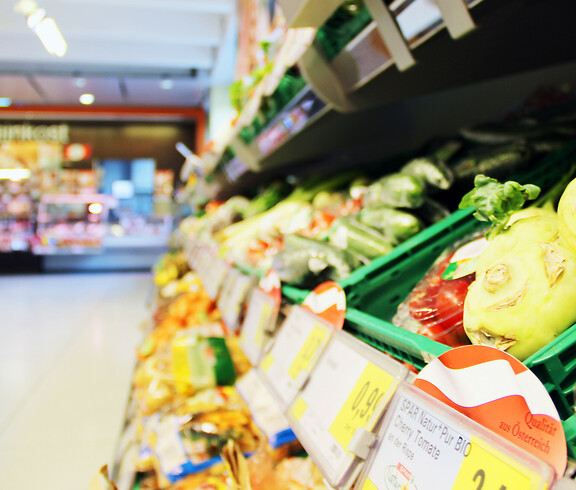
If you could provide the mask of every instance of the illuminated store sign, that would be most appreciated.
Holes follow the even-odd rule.
[[[0,125],[0,141],[44,141],[58,143],[68,143],[69,139],[69,126],[65,124],[43,125],[17,124]]]

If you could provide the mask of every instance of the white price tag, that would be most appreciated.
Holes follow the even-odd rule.
[[[210,261],[204,262],[210,266],[204,270],[202,278],[205,290],[210,298],[214,300],[217,298],[221,287],[225,280],[230,268],[224,261],[216,258],[214,258]]]
[[[280,409],[255,369],[252,369],[236,382],[236,388],[249,407],[253,418],[256,424],[266,436],[269,442],[273,447],[277,447],[288,440],[295,440],[296,438],[290,428],[288,421]]]
[[[319,356],[332,335],[333,329],[330,325],[319,317],[299,306],[294,306],[279,331],[270,350],[260,364],[260,369],[264,374],[266,380],[283,408],[290,404],[307,379]]]
[[[271,330],[278,317],[278,309],[275,304],[275,300],[260,289],[255,289],[252,293],[244,320],[242,324],[239,342],[241,347],[253,366],[256,366],[260,360],[268,337],[267,333]]]
[[[189,266],[193,269],[194,269],[193,260],[194,242],[188,241],[184,244],[183,250],[184,256]]]
[[[225,319],[230,299],[232,292],[236,286],[236,282],[238,277],[237,271],[229,266],[224,280],[220,288],[217,301],[217,305],[221,313],[223,319],[226,324]]]
[[[201,254],[202,252],[202,248],[200,244],[196,242],[192,251],[192,265],[194,270],[197,271],[200,261]]]
[[[340,488],[352,475],[360,462],[358,457],[366,458],[375,439],[373,432],[400,381],[406,378],[408,371],[406,367],[363,343],[344,332],[337,332],[328,344],[313,371],[308,384],[298,395],[288,410],[288,417],[296,433],[307,451],[318,465],[331,485]]]
[[[204,285],[205,282],[205,267],[212,261],[212,257],[208,256],[208,253],[205,247],[200,246],[196,255],[197,257],[197,262],[195,266],[195,269]]]
[[[422,490],[444,488],[495,490],[531,490],[548,488],[554,477],[554,471],[547,463],[518,447],[412,386],[404,385],[398,391],[390,410],[386,416],[378,447],[375,451],[358,488],[371,490],[376,489],[402,488]]]
[[[256,281],[255,277],[246,275],[237,270],[233,269],[229,275],[232,284],[227,291],[227,297],[223,306],[222,313],[223,319],[229,330],[234,332],[238,329],[243,307],[247,296],[255,286]]]

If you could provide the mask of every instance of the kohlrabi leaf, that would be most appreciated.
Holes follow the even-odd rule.
[[[527,200],[536,199],[540,193],[540,187],[531,184],[523,185],[513,181],[501,183],[494,179],[481,174],[475,177],[475,188],[462,198],[459,208],[461,209],[473,206],[476,210],[474,215],[478,220],[492,223],[486,235],[488,239],[500,233],[504,230],[511,215],[522,208]]]

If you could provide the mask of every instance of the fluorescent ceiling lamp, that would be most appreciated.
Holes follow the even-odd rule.
[[[5,97],[0,97],[0,107],[8,107],[10,106],[12,102],[11,98]]]
[[[164,77],[163,77],[159,84],[162,89],[165,90],[170,90],[173,88],[174,84],[173,80],[170,77],[166,76]]]
[[[47,17],[46,18],[44,9],[38,9],[28,16],[28,25],[38,36],[47,51],[51,54],[61,57],[67,52],[67,44],[53,18]]]
[[[33,29],[40,24],[41,21],[46,17],[46,13],[45,9],[41,8],[37,8],[33,10],[32,10],[30,14],[28,15],[27,20],[27,24],[30,29]]]
[[[7,179],[17,181],[31,177],[30,176],[30,169],[0,169],[0,179]]]

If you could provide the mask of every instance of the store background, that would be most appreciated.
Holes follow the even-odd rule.
[[[0,465],[4,478],[1,487],[16,489],[45,488],[84,489],[101,465],[112,461],[122,426],[142,323],[147,320],[151,285],[150,266],[165,249],[174,214],[180,214],[172,192],[183,184],[177,178],[184,159],[174,146],[180,142],[192,151],[200,151],[208,136],[206,116],[209,106],[225,108],[215,112],[210,124],[221,126],[229,113],[228,85],[233,81],[236,37],[236,2],[231,0],[191,1],[47,1],[38,3],[57,21],[70,49],[62,59],[48,54],[35,34],[26,26],[26,17],[14,11],[17,1],[0,2],[0,96],[12,99],[9,107],[0,107],[0,125],[6,129],[0,145],[0,156],[33,155],[51,150],[44,141],[10,142],[8,127],[67,125],[67,141],[58,142],[43,172],[46,187],[40,187],[38,172],[33,176],[34,184],[2,180],[0,206],[0,289],[2,350],[0,365]],[[28,240],[36,222],[36,211],[44,194],[111,193],[112,180],[131,181],[134,193],[142,192],[145,203],[136,203],[138,196],[123,200],[124,227],[119,236],[107,235],[118,253],[92,254],[90,249],[76,249],[72,255],[65,246],[49,255],[32,255]],[[76,143],[88,146],[88,158],[64,158],[65,146]],[[52,270],[75,269],[75,274],[37,274],[52,263]],[[79,96],[89,92],[96,98],[92,106],[80,105]],[[11,168],[15,160],[0,157],[0,168]],[[143,272],[98,273],[102,270],[133,269]],[[162,183],[153,183],[156,171],[164,172]],[[161,225],[149,226],[151,216]]]
[[[129,215],[181,216],[190,210],[175,198],[187,183],[179,177],[185,158],[176,149],[177,142],[202,155],[207,141],[221,139],[236,113],[230,105],[229,85],[262,62],[258,41],[277,36],[275,20],[270,18],[273,2],[221,0],[46,0],[41,4],[58,23],[70,49],[62,59],[49,56],[14,7],[18,2],[3,2],[0,6],[0,97],[10,97],[11,106],[0,108],[0,123],[5,126],[67,124],[70,142],[88,145],[91,157],[48,164],[47,172],[57,169],[57,192],[77,190],[78,175],[90,170],[103,178],[90,191],[112,193],[112,175],[117,171],[118,181],[132,181],[132,190],[153,198],[140,206],[134,197],[120,197]],[[109,457],[117,439],[134,360],[132,354],[150,291],[146,272],[118,276],[91,274],[26,276],[4,275],[0,278],[7,341],[3,344],[2,398],[8,399],[0,423],[0,455],[4,456],[5,473],[13,488],[25,488],[31,453],[45,465],[34,485],[53,477],[57,488],[74,488]],[[576,81],[571,2],[559,1],[550,9],[542,2],[511,1],[497,8],[488,0],[478,6],[479,29],[456,41],[442,31],[433,42],[415,49],[418,64],[402,74],[394,66],[354,93],[353,99],[362,110],[345,115],[331,109],[308,130],[298,134],[264,159],[268,167],[259,173],[240,165],[237,179],[221,171],[215,177],[219,185],[211,197],[228,197],[238,191],[248,192],[278,176],[324,171],[328,173],[375,162],[419,146],[434,137],[456,132],[459,128],[503,116],[541,86],[565,86]],[[129,224],[106,243],[106,255],[82,247],[38,257],[23,249],[19,235],[13,252],[13,237],[34,227],[35,211],[6,212],[9,201],[22,195],[22,183],[3,182],[0,238],[6,253],[0,256],[0,273],[72,270],[148,269],[165,247],[168,235],[162,227],[139,228],[141,241],[127,240]],[[136,182],[144,174],[150,176],[150,158],[158,171],[171,171],[170,205],[161,199],[155,204],[149,178],[141,185]],[[78,103],[80,94],[93,93],[96,101],[89,107]],[[29,190],[35,208],[44,194],[40,189]],[[42,318],[24,316],[32,301]],[[77,447],[96,447],[89,460]],[[81,397],[73,398],[65,388],[80,387]],[[37,407],[50,407],[39,419]],[[65,483],[66,475],[77,478],[76,483]],[[127,169],[133,165],[145,169],[143,173]],[[9,153],[10,142],[4,141],[1,148]],[[58,287],[45,281],[57,276]],[[87,432],[75,431],[84,421]],[[146,249],[138,261],[134,251]],[[82,466],[72,462],[75,456],[82,459]],[[104,345],[114,345],[112,354]]]

